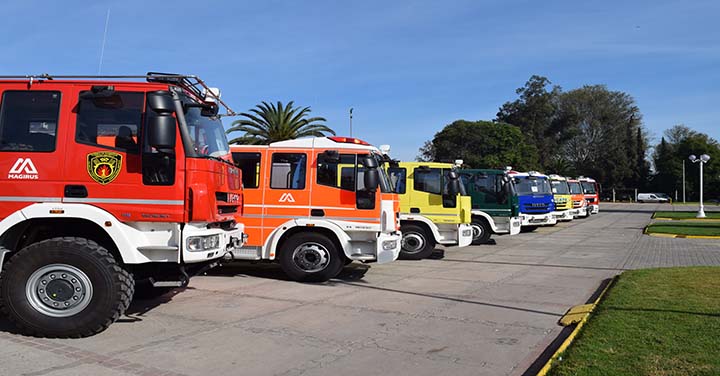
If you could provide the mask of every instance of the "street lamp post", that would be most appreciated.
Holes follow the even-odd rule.
[[[350,137],[352,137],[352,126],[353,114],[353,110],[352,106],[349,110],[350,129]]]
[[[710,160],[710,156],[706,154],[702,154],[698,159],[695,155],[690,155],[689,158],[692,163],[700,163],[700,196],[699,208],[696,218],[705,218],[706,216],[704,211],[703,198],[703,165]]]

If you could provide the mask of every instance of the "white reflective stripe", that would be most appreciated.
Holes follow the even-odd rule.
[[[297,205],[274,205],[252,204],[246,204],[245,207],[262,208],[279,208],[286,209],[290,208],[290,209],[294,208],[301,209],[314,209],[335,210],[357,210],[353,207],[335,207],[319,206]]]
[[[380,218],[350,217],[321,216],[297,216],[275,215],[249,214],[243,214],[242,217],[251,218],[264,218],[287,219],[306,219],[329,220],[333,220],[356,221],[379,221],[382,219]]]
[[[12,196],[0,196],[0,201],[5,202],[61,202],[62,199],[58,197],[34,197]]]
[[[184,200],[164,200],[142,199],[124,199],[102,198],[63,198],[62,201],[68,203],[96,203],[119,204],[135,204],[158,205],[184,205]]]

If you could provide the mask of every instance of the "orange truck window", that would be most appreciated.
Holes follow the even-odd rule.
[[[296,189],[300,190],[305,188],[307,157],[306,153],[274,153],[272,157],[271,177],[270,188],[275,189]]]
[[[261,162],[261,154],[252,152],[232,152],[234,163],[241,169],[244,188],[259,188],[259,178]]]

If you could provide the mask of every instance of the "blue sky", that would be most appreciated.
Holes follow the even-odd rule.
[[[223,91],[223,97],[237,111],[246,111],[261,101],[294,100],[296,104],[312,107],[314,115],[323,116],[339,134],[348,134],[348,108],[354,107],[354,135],[376,144],[391,144],[396,158],[413,159],[422,143],[455,119],[493,119],[501,103],[517,98],[514,91],[533,74],[543,75],[567,90],[586,84],[606,84],[610,89],[625,91],[635,98],[643,114],[645,126],[658,141],[664,129],[680,122],[720,140],[720,1],[614,1],[592,2],[564,1],[482,1],[478,0],[412,1],[204,1],[42,1],[27,0],[1,3],[0,73],[5,74],[51,73],[56,74],[97,74],[106,13],[110,8],[110,20],[102,68],[104,74],[142,74],[150,70],[196,74]]]

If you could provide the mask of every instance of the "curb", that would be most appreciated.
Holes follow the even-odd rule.
[[[720,239],[720,236],[714,236],[692,235],[673,234],[663,233],[649,233],[648,234],[647,229],[643,232],[649,236],[665,238],[676,238],[699,239]]]
[[[595,299],[587,304],[575,306],[569,309],[565,315],[559,320],[559,324],[565,327],[561,333],[565,332],[565,329],[569,329],[571,325],[576,324],[575,328],[570,332],[540,370],[537,372],[537,376],[545,376],[550,370],[554,362],[559,359],[561,354],[566,350],[573,341],[589,318],[591,314],[610,287],[614,284],[618,276],[615,276],[608,280],[605,286],[599,293]]]
[[[654,217],[654,216],[650,219],[665,221],[688,221],[709,222],[720,222],[720,219],[716,218],[682,218],[660,217]]]

